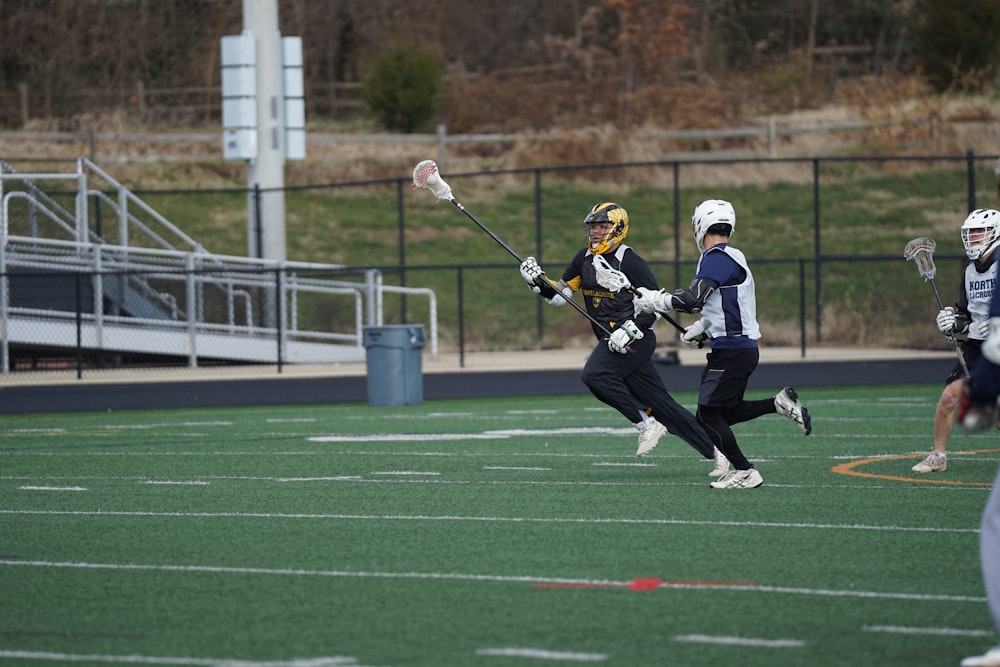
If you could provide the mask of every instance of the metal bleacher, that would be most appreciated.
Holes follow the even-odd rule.
[[[75,171],[67,173],[19,173],[0,159],[0,373],[11,373],[27,360],[43,358],[142,359],[146,363],[183,363],[190,367],[208,364],[363,362],[363,327],[382,325],[382,299],[386,291],[430,297],[429,345],[432,356],[437,355],[436,300],[432,290],[384,285],[380,271],[352,269],[339,265],[266,260],[208,253],[201,245],[86,158],[78,158]]]

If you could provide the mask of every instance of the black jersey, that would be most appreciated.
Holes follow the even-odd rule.
[[[581,292],[587,312],[596,320],[612,331],[627,320],[633,320],[643,329],[649,329],[656,320],[655,315],[650,313],[634,313],[632,290],[622,289],[615,293],[599,284],[591,252],[585,248],[580,250],[563,273],[562,281],[574,291]],[[603,256],[611,267],[625,274],[633,288],[642,287],[657,290],[659,286],[647,262],[628,245],[620,245],[616,250]],[[605,334],[597,325],[592,323],[593,332],[600,340]]]

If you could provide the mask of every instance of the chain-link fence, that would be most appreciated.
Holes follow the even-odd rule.
[[[589,322],[572,309],[550,307],[526,291],[513,258],[451,205],[409,190],[409,177],[285,188],[290,257],[304,260],[297,267],[255,268],[211,265],[202,248],[180,250],[181,266],[138,264],[132,234],[124,247],[113,194],[90,191],[85,202],[90,231],[99,228],[92,246],[57,247],[69,224],[40,213],[39,201],[59,202],[79,216],[81,204],[63,187],[50,184],[35,205],[8,195],[4,201],[4,372],[23,373],[58,369],[79,374],[88,369],[256,364],[323,363],[363,359],[361,328],[368,324],[423,323],[434,329],[434,352],[511,351],[593,344]],[[996,156],[955,156],[820,158],[580,165],[447,175],[457,199],[522,256],[535,255],[554,277],[583,244],[582,218],[594,203],[613,199],[627,207],[632,222],[626,242],[649,261],[664,288],[685,287],[690,280],[698,257],[687,220],[698,201],[709,197],[733,200],[738,215],[733,243],[747,254],[756,277],[764,346],[868,346],[949,350],[932,323],[937,307],[933,292],[902,254],[905,243],[917,235],[937,238],[938,285],[947,304],[955,300],[964,255],[958,229],[970,208],[997,206]],[[248,190],[165,190],[134,193],[148,209],[169,220],[225,220],[233,246],[244,246],[254,226],[245,220]],[[661,328],[661,345],[675,345],[673,329]],[[194,240],[199,239],[197,222],[178,225]],[[14,253],[24,260],[33,242],[37,253],[29,263],[11,263]],[[328,268],[307,268],[322,259]],[[81,260],[68,269],[65,258]]]

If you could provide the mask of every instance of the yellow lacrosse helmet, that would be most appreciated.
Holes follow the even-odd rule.
[[[627,211],[620,205],[610,202],[606,202],[595,205],[587,216],[584,221],[586,232],[586,240],[588,247],[592,254],[601,255],[613,250],[625,240],[628,231],[629,221]],[[590,226],[596,224],[607,224],[611,225],[606,231],[602,239],[595,242],[591,239]]]

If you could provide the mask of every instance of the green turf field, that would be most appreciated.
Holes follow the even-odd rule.
[[[347,405],[6,416],[0,422],[0,661],[7,665],[225,665],[230,667],[640,665],[952,665],[997,643],[985,602],[978,557],[978,521],[1000,459],[999,435],[954,433],[948,472],[923,477],[909,470],[928,450],[939,385],[800,390],[813,418],[813,435],[804,438],[794,424],[773,415],[736,427],[741,443],[764,477],[764,487],[744,492],[709,489],[711,463],[669,435],[645,460],[634,457],[635,432],[620,416],[588,396],[437,401],[397,409]],[[675,396],[693,409],[693,392]]]

